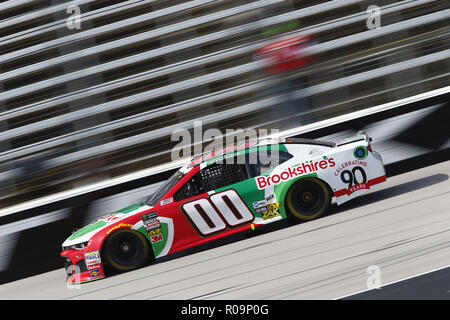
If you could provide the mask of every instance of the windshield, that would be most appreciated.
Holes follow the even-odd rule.
[[[179,171],[176,171],[173,175],[160,185],[158,189],[145,201],[147,205],[151,206],[155,206],[170,189],[174,186],[175,186],[178,181],[180,181],[184,174]]]

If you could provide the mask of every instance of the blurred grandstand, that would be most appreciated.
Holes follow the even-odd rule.
[[[190,1],[168,0],[13,0],[0,3],[0,208],[41,196],[129,173],[171,161],[171,150],[177,142],[171,141],[171,133],[178,128],[192,128],[194,120],[201,120],[205,129],[285,128],[295,125],[295,119],[301,124],[324,119],[448,86],[450,65],[450,3],[446,0],[363,1],[351,0],[322,1],[318,0],[196,0]],[[303,77],[307,78],[307,90],[298,90],[296,94],[309,96],[313,108],[289,118],[275,112],[280,101],[272,79],[265,74],[263,63],[255,58],[255,51],[280,38],[299,34],[313,34],[318,42],[306,53],[316,56],[315,63],[282,76],[286,78]],[[372,5],[379,6],[381,15],[381,26],[373,29],[367,26],[367,8]],[[68,5],[78,5],[82,16],[78,28],[68,28]]]

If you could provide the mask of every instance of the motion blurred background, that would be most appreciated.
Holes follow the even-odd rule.
[[[195,120],[202,120],[203,128],[234,129],[263,128],[288,129],[448,86],[450,65],[449,0],[372,0],[368,1],[346,0],[333,1],[307,0],[199,0],[189,1],[167,0],[75,0],[13,0],[0,3],[0,209],[28,200],[109,179],[171,161],[171,150],[178,143],[170,138],[175,129],[191,129]],[[310,62],[275,75],[267,71],[268,60],[257,51],[275,42],[298,35],[309,35],[313,37],[301,54],[313,58]],[[379,25],[368,8],[375,5],[379,8]],[[301,79],[301,85],[296,87],[294,79]]]

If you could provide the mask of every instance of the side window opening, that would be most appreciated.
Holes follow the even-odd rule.
[[[212,164],[203,169],[195,175],[181,188],[175,193],[174,198],[175,201],[179,201],[188,198],[233,184],[245,180],[249,178],[245,164],[235,164],[231,163],[229,164],[225,163],[223,164]]]
[[[174,201],[180,201],[194,196],[201,193],[197,191],[197,187],[192,178],[182,186],[174,195]]]
[[[201,184],[203,189],[207,192],[212,190],[221,188],[247,179],[248,175],[244,164],[228,164],[214,164],[209,166],[200,172],[202,175],[202,179]]]

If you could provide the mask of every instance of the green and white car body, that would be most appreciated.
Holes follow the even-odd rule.
[[[324,214],[334,196],[338,205],[364,194],[374,186],[386,180],[382,157],[371,148],[369,136],[362,132],[352,138],[337,142],[321,141],[306,139],[274,139],[253,141],[204,154],[188,162],[159,187],[157,191],[145,201],[128,207],[98,219],[70,236],[63,244],[62,256],[66,258],[67,282],[77,283],[99,279],[105,276],[105,265],[120,271],[132,270],[143,265],[148,259],[152,261],[173,253],[241,232],[245,232],[282,219],[312,220]],[[131,260],[130,248],[135,249]]]

